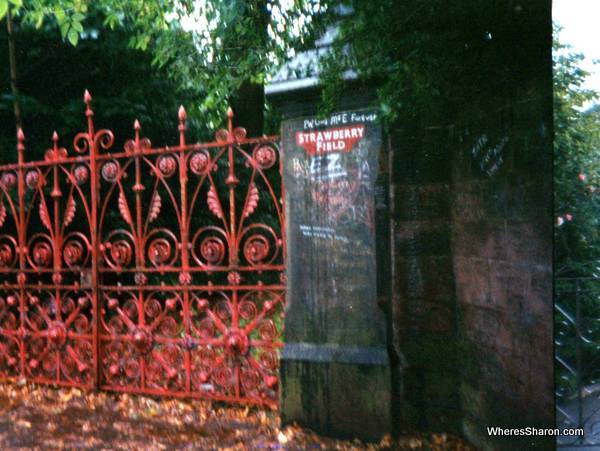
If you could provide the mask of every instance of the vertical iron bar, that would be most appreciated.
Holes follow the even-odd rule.
[[[235,161],[233,147],[234,139],[233,126],[232,124],[233,112],[230,107],[227,112],[228,120],[228,151],[229,173],[226,183],[229,189],[229,205],[230,209],[229,213],[230,229],[230,251],[229,262],[230,266],[237,270],[238,262],[238,246],[236,230],[235,191],[238,181],[235,175]],[[232,306],[231,329],[233,334],[237,334],[239,320],[238,315],[238,294],[235,289],[232,294]],[[234,371],[235,389],[235,395],[236,399],[240,399],[240,375],[239,368],[240,362],[236,358]]]
[[[87,89],[84,94],[84,102],[86,105],[86,114],[88,125],[88,133],[90,174],[91,216],[90,232],[91,250],[92,254],[91,263],[91,287],[83,287],[91,291],[92,299],[92,310],[93,314],[92,329],[93,367],[93,388],[98,390],[100,386],[100,352],[99,329],[101,309],[99,303],[99,288],[98,257],[99,259],[97,228],[97,216],[99,188],[99,183],[97,167],[97,150],[95,140],[95,132],[93,120],[93,111],[91,108],[91,97]]]
[[[234,288],[232,295],[232,329],[234,334],[237,334],[238,330],[238,325],[239,321],[238,314],[238,291]],[[236,400],[240,400],[241,393],[240,386],[240,359],[234,359],[235,371],[234,375],[235,383],[235,394]]]
[[[287,260],[286,231],[286,226],[285,222],[287,217],[286,212],[286,201],[285,188],[283,174],[284,169],[282,155],[281,150],[281,146],[279,146],[278,151],[279,160],[280,188],[280,193],[279,193],[282,206],[282,218],[280,221],[280,231],[282,239],[282,255],[283,259],[282,261],[285,268]]]
[[[184,108],[181,105],[178,114],[179,124],[178,128],[179,132],[179,167],[180,189],[181,215],[181,224],[180,228],[181,236],[181,262],[182,272],[178,280],[183,287],[183,319],[186,339],[190,338],[190,293],[186,286],[191,282],[191,276],[189,270],[189,235],[188,224],[187,199],[187,179],[188,181],[186,156],[184,151],[185,147],[186,113]],[[191,388],[191,351],[187,345],[184,351],[185,379],[185,391],[190,394]]]
[[[582,376],[582,351],[581,347],[582,343],[581,325],[580,290],[580,281],[578,278],[576,281],[576,358],[577,374],[576,378],[577,390],[578,423],[578,427],[584,427],[583,422],[583,417]],[[579,436],[579,442],[582,443],[583,438]]]
[[[25,147],[24,143],[25,137],[22,128],[19,128],[17,132],[18,173],[18,199],[19,207],[18,230],[19,262],[19,267],[20,271],[18,275],[19,295],[20,338],[19,342],[20,356],[20,367],[21,377],[25,377],[25,336],[23,332],[25,331],[25,314],[26,310],[25,299],[25,284],[26,280],[25,269],[25,261],[27,249],[26,246],[25,223],[25,190],[24,155]]]
[[[53,138],[53,156],[52,161],[53,183],[53,188],[51,194],[53,201],[53,220],[54,231],[52,236],[54,249],[53,254],[53,272],[52,281],[54,286],[55,306],[55,317],[53,321],[62,322],[60,289],[61,277],[60,267],[61,251],[62,245],[60,235],[60,220],[59,213],[60,205],[59,205],[61,193],[60,193],[58,165],[59,154],[58,143],[58,135],[54,131]],[[60,351],[56,351],[56,382],[60,382]]]
[[[231,108],[228,108],[227,114],[228,118],[228,153],[229,173],[225,183],[229,189],[229,215],[230,229],[229,233],[230,237],[229,242],[229,265],[236,268],[238,263],[236,228],[235,205],[235,188],[238,182],[237,178],[235,177],[234,158],[233,146],[234,138],[232,120],[234,114]]]
[[[142,203],[141,194],[144,188],[141,181],[141,165],[140,130],[141,127],[137,119],[134,124],[135,135],[134,150],[134,156],[135,184],[132,189],[134,191],[136,215],[135,219],[136,223],[135,240],[136,246],[136,282],[139,287],[138,292],[138,325],[142,327],[145,326],[144,309],[144,292],[141,288],[142,282],[145,278],[143,271],[145,265],[144,260],[144,243],[142,217]],[[141,355],[139,359],[140,364],[141,384],[143,390],[146,386],[146,374],[145,359]],[[134,332],[134,339],[141,332]]]
[[[136,219],[136,245],[137,249],[136,256],[136,273],[143,269],[143,252],[142,211],[142,205],[141,192],[143,191],[144,187],[141,182],[141,172],[140,133],[140,125],[137,120],[134,125],[135,133],[134,151],[135,175],[135,184],[132,188],[135,196]]]

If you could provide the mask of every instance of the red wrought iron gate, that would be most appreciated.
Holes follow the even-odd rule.
[[[43,161],[26,162],[24,132],[18,131],[18,163],[0,167],[0,375],[26,378],[35,382],[119,391],[204,398],[276,406],[278,382],[278,350],[282,345],[283,304],[285,299],[283,203],[278,137],[247,138],[244,128],[232,128],[232,111],[228,110],[228,129],[216,131],[214,143],[187,144],[185,109],[179,109],[179,143],[173,147],[154,148],[141,134],[140,123],[135,121],[134,138],[115,151],[112,131],[95,129],[90,94],[85,92],[87,130],[76,135],[71,151],[61,147],[56,132]]]

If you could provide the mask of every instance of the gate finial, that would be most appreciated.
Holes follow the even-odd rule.
[[[25,144],[24,146],[25,136],[22,127],[18,127],[17,134],[17,141],[18,161],[21,165],[24,161],[24,156]]]
[[[136,152],[139,151],[140,139],[140,133],[141,125],[138,119],[135,119],[133,126],[135,133],[135,148]]]
[[[186,126],[185,122],[187,117],[187,114],[185,108],[181,104],[178,113],[179,124],[178,128],[180,136],[180,147],[186,146],[185,145],[185,132]]]
[[[59,157],[58,142],[59,138],[58,134],[55,130],[52,135],[53,148],[52,149],[52,158],[56,161]]]
[[[95,133],[94,129],[93,118],[94,113],[91,107],[92,96],[86,88],[84,94],[84,102],[86,106],[86,115],[88,122],[88,132],[89,138],[92,142]]]
[[[180,105],[178,112],[178,117],[180,122],[185,121],[187,117],[187,114],[185,108],[184,109],[183,105]]]
[[[229,135],[228,139],[233,139],[233,125],[232,120],[234,116],[234,113],[231,107],[232,106],[228,106],[227,112],[228,122],[228,129]]]

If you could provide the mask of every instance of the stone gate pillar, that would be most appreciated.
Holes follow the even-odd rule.
[[[386,334],[386,320],[382,307],[389,294],[389,244],[387,184],[387,159],[376,111],[356,110],[336,113],[326,118],[308,117],[287,120],[282,123],[282,152],[286,198],[286,215],[288,290],[285,323],[285,344],[281,361],[281,415],[283,424],[297,422],[320,433],[343,437],[358,437],[368,440],[377,440],[391,429],[391,379]]]

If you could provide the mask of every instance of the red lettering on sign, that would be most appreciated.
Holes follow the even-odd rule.
[[[358,124],[350,126],[338,128],[328,129],[320,131],[308,131],[296,132],[296,144],[304,148],[307,153],[312,156],[333,153],[348,152],[353,148],[356,143],[364,137],[364,124]]]

